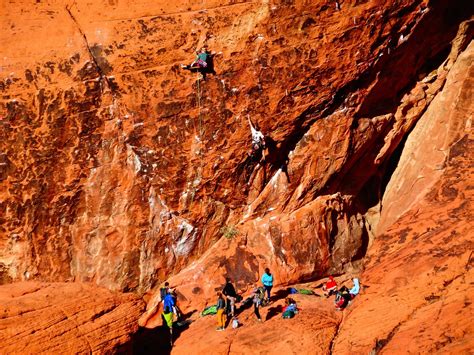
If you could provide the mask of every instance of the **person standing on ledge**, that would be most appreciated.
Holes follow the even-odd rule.
[[[217,320],[218,326],[216,330],[221,331],[225,330],[226,316],[225,312],[226,306],[226,304],[221,292],[217,293],[218,298],[216,307],[217,311]]]
[[[173,330],[174,314],[171,309],[167,306],[166,306],[162,314],[163,322],[169,329],[170,335],[170,342],[171,348],[173,345]]]
[[[270,299],[270,296],[271,290],[273,286],[273,276],[270,271],[269,268],[265,268],[265,272],[263,275],[261,280],[267,293],[267,300],[269,303]]]
[[[235,305],[237,298],[237,294],[235,289],[229,277],[226,278],[226,283],[222,291],[222,294],[224,294],[229,302],[230,306],[230,316],[234,318],[235,312]]]

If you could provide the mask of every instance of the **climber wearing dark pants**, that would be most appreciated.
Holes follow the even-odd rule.
[[[248,120],[251,132],[252,140],[252,150],[250,154],[248,155],[257,156],[261,154],[263,158],[264,161],[265,159],[265,155],[264,151],[266,146],[265,145],[265,137],[261,131],[260,130],[258,125],[257,123],[254,127],[252,120],[251,120],[249,115],[247,115]]]
[[[201,75],[201,79],[206,79],[206,74],[215,74],[213,66],[213,58],[214,54],[208,52],[206,47],[203,47],[200,51],[196,51],[196,57],[194,61],[189,65],[181,64],[181,68],[186,70],[190,70],[192,72],[199,72]]]

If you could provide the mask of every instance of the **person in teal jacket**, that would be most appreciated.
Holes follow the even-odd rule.
[[[273,286],[273,276],[270,271],[269,268],[266,268],[261,280],[264,287],[267,293],[267,300],[270,301],[270,296],[271,290]]]
[[[355,296],[359,294],[360,288],[359,279],[357,278],[353,278],[353,283],[354,285],[349,291],[350,294]]]

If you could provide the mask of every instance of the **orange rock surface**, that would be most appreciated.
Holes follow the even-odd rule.
[[[41,1],[30,6],[12,6],[2,20],[2,43],[6,44],[2,65],[2,210],[2,278],[6,281],[31,279],[91,281],[112,289],[145,291],[203,255],[222,237],[222,228],[231,227],[245,235],[256,223],[274,246],[262,251],[259,264],[271,263],[283,283],[324,274],[329,270],[340,270],[363,254],[366,231],[363,214],[367,206],[355,197],[374,174],[382,174],[390,153],[373,162],[373,157],[398,118],[395,114],[397,101],[417,75],[426,75],[430,60],[443,54],[465,14],[461,6],[448,5],[446,1],[427,9],[427,1],[388,1],[382,6],[378,1],[346,2],[341,9],[326,1],[284,3],[229,2],[209,1],[199,4],[115,1],[94,4]],[[205,44],[217,52],[215,66],[217,74],[198,84],[195,76],[178,68],[180,63],[192,61],[194,48]],[[248,113],[268,136],[269,158],[262,169],[249,160],[250,131],[245,118]],[[387,150],[391,152],[417,118],[412,115]],[[452,7],[452,21],[440,22],[447,7]],[[396,70],[398,80],[381,89]],[[265,227],[260,225],[260,218],[275,218]],[[260,234],[249,233],[249,238],[261,240]],[[314,204],[324,215],[312,214]],[[300,267],[301,254],[309,266]],[[285,261],[283,254],[294,255]]]
[[[226,336],[213,332],[214,319],[199,319],[180,335],[171,353],[182,354],[194,349],[198,353],[235,354],[262,353],[312,353],[313,346],[320,347],[315,353],[345,354],[350,353],[470,353],[474,347],[471,335],[474,331],[472,296],[470,289],[473,279],[472,189],[468,188],[474,174],[473,168],[471,120],[474,111],[473,96],[473,65],[474,47],[472,43],[458,58],[446,62],[430,75],[445,78],[444,87],[433,99],[427,110],[420,113],[419,121],[406,140],[402,154],[387,186],[381,216],[362,267],[363,271],[355,274],[362,281],[362,290],[341,317],[336,314],[331,300],[317,299],[311,296],[300,296],[298,301],[314,312],[311,317],[297,316],[290,331],[279,313],[270,323],[250,325],[246,331],[226,330]],[[205,285],[206,275],[221,275],[224,271],[210,268],[217,263],[210,258],[204,265],[196,264],[172,280],[184,294],[197,293],[193,283]],[[318,312],[330,312],[332,321],[329,329],[318,322],[326,317]],[[386,208],[401,215],[383,214]],[[228,262],[232,259],[228,247],[216,247],[227,250]],[[243,313],[244,319],[252,318],[250,310]],[[189,304],[198,305],[197,299],[191,296]],[[458,50],[454,41],[452,55]],[[304,340],[314,335],[312,343]],[[414,94],[404,100],[412,102]],[[181,304],[186,305],[187,298],[183,297]],[[271,334],[279,334],[276,341]],[[318,284],[309,284],[310,289]]]
[[[197,3],[138,0],[79,1],[39,0],[30,4],[11,0],[0,18],[0,248],[0,284],[21,296],[24,285],[18,281],[49,281],[32,294],[9,299],[10,308],[20,317],[15,329],[39,332],[44,324],[51,324],[51,347],[70,342],[69,351],[116,351],[118,346],[138,346],[142,338],[129,338],[136,328],[141,303],[129,295],[121,297],[83,282],[144,296],[148,309],[138,322],[147,328],[159,321],[157,288],[167,279],[177,288],[179,304],[187,314],[212,303],[226,276],[233,278],[240,293],[248,293],[267,266],[273,271],[277,288],[331,275],[359,274],[365,289],[343,316],[334,312],[329,300],[300,298],[305,310],[296,320],[283,321],[278,315],[259,326],[267,337],[257,335],[257,325],[247,325],[223,339],[214,334],[212,322],[200,318],[179,335],[173,352],[199,351],[234,352],[303,352],[308,347],[322,353],[425,351],[468,352],[473,348],[468,336],[472,331],[470,286],[472,238],[472,105],[473,5],[461,0],[242,1],[206,0]],[[76,312],[85,333],[94,328],[87,343],[72,341],[72,330],[63,333],[60,307],[52,307],[44,294],[56,301],[72,294],[83,289],[91,303]],[[202,80],[179,65],[193,61],[195,50],[205,45],[217,54],[213,57],[215,72]],[[267,137],[266,159],[258,163],[248,156],[251,141],[247,115],[257,122]],[[93,315],[110,306],[121,310],[115,313],[127,326],[118,326],[116,341],[104,335],[108,320],[97,325]],[[7,345],[7,351],[52,351],[36,336],[31,342]],[[21,297],[33,297],[31,312],[55,311],[51,323],[44,312],[30,322]],[[195,343],[210,333],[209,343]],[[79,305],[67,303],[73,315]],[[250,324],[251,310],[242,315]],[[2,327],[0,337],[10,338]],[[302,341],[294,342],[298,331]]]
[[[133,333],[137,330],[138,326],[136,319],[143,310],[144,302],[132,294],[120,294],[90,284],[74,283],[56,283],[22,282],[16,284],[0,286],[0,349],[2,353],[30,354],[37,353],[104,353],[127,348]]]

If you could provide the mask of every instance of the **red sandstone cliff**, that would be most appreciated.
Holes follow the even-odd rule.
[[[473,166],[469,154],[472,101],[472,22],[462,22],[472,15],[472,6],[463,1],[339,1],[339,10],[333,1],[230,2],[206,1],[196,4],[111,0],[96,3],[41,1],[31,4],[2,5],[1,38],[3,52],[0,76],[0,222],[0,282],[4,284],[24,280],[91,282],[115,290],[144,292],[168,278],[178,287],[184,309],[197,309],[212,299],[225,274],[233,277],[243,292],[256,280],[263,267],[271,266],[279,284],[285,285],[324,276],[329,273],[358,272],[363,266],[366,282],[380,283],[380,275],[387,272],[374,259],[392,264],[398,256],[386,250],[406,227],[417,232],[418,214],[442,216],[435,190],[446,180],[458,192],[450,205],[466,221],[470,220],[469,169],[461,176],[462,165],[451,159],[450,150],[466,152],[465,166]],[[426,294],[408,300],[404,320],[394,315],[375,336],[360,337],[356,346],[365,351],[413,325],[411,320]],[[178,69],[180,63],[192,61],[194,49],[204,44],[216,52],[215,65],[217,74],[197,83],[195,75]],[[251,135],[245,119],[248,113],[269,137],[269,157],[262,168],[246,159]],[[387,285],[351,313],[354,319],[367,317],[373,300],[386,293],[396,278],[414,271],[403,267],[387,279]],[[335,341],[324,342],[326,348],[348,350],[344,335],[351,323],[344,322]],[[452,243],[440,234],[429,236],[428,244],[438,249]],[[450,222],[452,230],[470,242],[472,235],[465,225]],[[458,274],[463,261],[453,262],[452,273]],[[416,246],[406,245],[407,259]],[[416,249],[431,250],[420,241]]]

